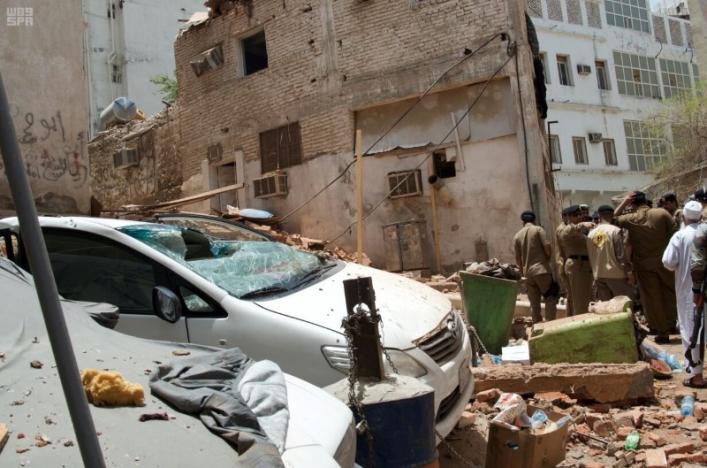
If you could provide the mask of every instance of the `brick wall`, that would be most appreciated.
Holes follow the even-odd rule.
[[[259,158],[259,132],[299,120],[302,130],[303,155],[305,160],[328,154],[351,152],[354,121],[354,109],[403,98],[420,92],[453,61],[462,56],[463,48],[473,48],[492,34],[512,28],[505,0],[394,0],[340,0],[332,2],[261,0],[253,4],[251,17],[242,6],[183,33],[175,42],[181,128],[181,147],[184,181],[200,173],[208,145],[218,141],[224,144],[225,151],[241,149],[247,162]],[[239,39],[261,29],[265,30],[269,68],[251,75],[241,77]],[[503,44],[498,40],[475,60],[471,61],[442,85],[477,81],[499,66]],[[196,77],[188,63],[201,52],[218,44],[222,46],[225,61],[221,67]]]
[[[146,122],[134,122],[113,128],[100,134],[89,143],[88,150],[91,172],[91,194],[107,209],[117,209],[126,204],[139,204],[170,200],[178,197],[181,191],[181,161],[177,154],[177,146],[179,141],[178,122],[174,119],[176,112],[172,110],[159,113]],[[138,165],[120,168],[114,165],[114,154],[124,148],[136,148],[138,152]]]

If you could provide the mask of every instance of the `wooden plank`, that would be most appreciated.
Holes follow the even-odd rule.
[[[0,453],[1,453],[3,449],[9,438],[9,431],[6,425],[2,423],[0,423]]]
[[[140,205],[124,205],[120,208],[130,211],[147,211],[156,209],[171,208],[201,201],[208,199],[220,194],[227,192],[244,188],[244,183],[238,183],[219,188],[178,199],[154,204]]]
[[[433,185],[431,185],[431,209],[433,242],[435,261],[435,265],[436,273],[440,274],[442,273],[441,260],[440,235],[439,223],[437,211],[437,188]],[[434,162],[430,161],[430,174],[434,174]]]
[[[363,167],[362,144],[362,132],[359,128],[356,132],[355,144],[356,162],[356,192],[357,214],[357,224],[356,228],[357,236],[357,254],[356,258],[358,263],[361,263],[363,258],[363,240],[364,236],[363,213],[364,208],[363,193]]]

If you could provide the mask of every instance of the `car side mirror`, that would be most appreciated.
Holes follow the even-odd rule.
[[[160,286],[153,287],[152,295],[153,309],[160,318],[168,322],[173,323],[177,322],[182,317],[182,307],[180,299],[173,291],[166,287]]]

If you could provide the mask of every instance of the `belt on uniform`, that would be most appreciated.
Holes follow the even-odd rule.
[[[578,260],[589,260],[589,257],[585,255],[569,255],[568,257],[569,259]]]

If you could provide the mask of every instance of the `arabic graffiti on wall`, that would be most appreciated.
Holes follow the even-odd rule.
[[[33,179],[59,183],[63,185],[68,184],[75,188],[81,188],[87,183],[88,173],[86,151],[86,135],[84,131],[80,131],[73,134],[66,129],[60,109],[51,115],[43,116],[37,116],[32,112],[22,112],[19,107],[15,106],[13,114],[18,142],[20,143],[25,163],[25,169],[29,178]],[[0,159],[0,172],[5,168]]]

